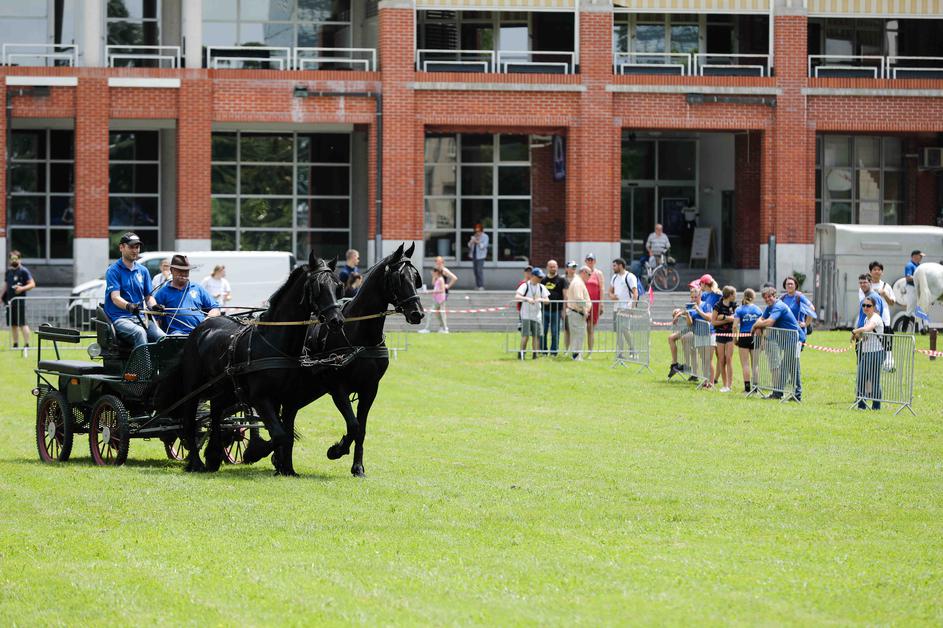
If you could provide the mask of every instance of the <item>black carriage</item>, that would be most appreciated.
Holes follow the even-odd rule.
[[[187,453],[183,448],[182,426],[169,412],[176,404],[167,405],[159,396],[162,383],[176,377],[186,336],[171,336],[133,349],[120,341],[103,309],[99,307],[92,321],[96,333],[83,335],[79,330],[42,326],[37,331],[38,340],[37,385],[32,393],[37,397],[36,440],[40,459],[47,462],[69,460],[75,434],[88,434],[91,457],[97,465],[121,465],[126,461],[131,438],[160,438],[170,459],[183,460]],[[261,427],[261,423],[250,407],[236,406],[227,410],[223,428],[226,460],[231,463],[240,462],[251,431]],[[78,344],[85,340],[94,340],[88,352],[93,361],[61,359],[59,343]],[[199,418],[203,436],[210,415],[202,403]],[[48,359],[50,341],[56,359]]]

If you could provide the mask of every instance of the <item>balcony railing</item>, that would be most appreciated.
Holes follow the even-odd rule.
[[[246,46],[211,46],[206,48],[206,55],[207,67],[214,69],[265,69],[288,70],[292,69],[292,56],[290,47]]]
[[[317,47],[300,47],[294,49],[293,63],[296,70],[337,69],[357,69],[365,71],[375,71],[377,67],[376,58],[376,50],[367,48],[339,48]]]
[[[179,46],[139,45],[141,46],[107,45],[106,50],[107,63],[109,67],[159,67],[176,68],[180,67],[181,50]]]
[[[770,76],[771,72],[770,55],[766,54],[732,53],[698,53],[693,55],[693,60],[695,73],[700,76],[757,76],[761,77]]]
[[[425,72],[512,73],[572,74],[576,72],[575,53],[571,51],[501,51],[479,50],[427,49],[417,49],[415,55],[416,70]]]
[[[654,53],[616,52],[613,58],[614,73],[622,75],[661,75],[684,76],[691,74],[691,55],[687,53]]]
[[[943,58],[937,57],[913,56],[887,56],[885,63],[885,77],[893,79],[943,79]]]
[[[885,66],[885,60],[884,56],[866,55],[809,55],[808,60],[809,77],[820,78],[868,78],[879,79],[886,77]]]
[[[2,61],[3,65],[37,66],[41,67],[52,66],[69,66],[73,67],[77,65],[78,49],[74,44],[27,44],[6,43],[2,45]]]

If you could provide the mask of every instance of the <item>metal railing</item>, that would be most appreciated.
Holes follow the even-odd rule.
[[[641,370],[650,370],[650,342],[652,323],[650,308],[648,301],[640,301],[627,308],[619,308],[614,311],[614,328],[616,339],[615,365],[638,364]]]
[[[714,328],[706,321],[702,319],[693,320],[693,330],[692,347],[695,357],[695,363],[692,371],[697,380],[697,388],[712,387],[714,378],[713,359],[715,351],[716,339]]]
[[[501,73],[537,73],[570,74],[575,73],[575,53],[570,51],[497,51],[497,71]]]
[[[915,348],[915,336],[907,334],[898,334],[890,335],[871,333],[864,333],[856,346],[857,365],[855,390],[856,398],[852,406],[862,409],[867,409],[866,401],[870,401],[874,410],[880,409],[882,403],[899,405],[895,415],[906,408],[915,415],[912,407],[913,399]]]
[[[886,57],[885,68],[885,77],[893,79],[924,79],[928,78],[937,79],[943,78],[943,58],[939,57],[915,56],[905,56],[894,55]]]
[[[480,72],[485,73],[495,71],[495,52],[484,50],[458,50],[436,49],[417,49],[415,55],[416,71],[431,72]]]
[[[672,323],[668,339],[669,345],[674,344],[676,356],[676,367],[670,370],[668,378],[670,380],[677,374],[684,381],[697,381],[695,374],[697,370],[698,356],[694,346],[694,327],[687,323],[686,317],[682,315]]]
[[[729,53],[698,53],[693,55],[694,72],[699,76],[771,76],[771,59],[769,54]]]
[[[0,317],[0,326],[8,331],[12,325],[29,326],[32,337],[41,324],[48,324],[54,327],[92,330],[91,319],[102,297],[97,295],[92,297],[64,296],[17,296],[10,300]],[[85,345],[64,345],[62,349],[85,349]],[[12,334],[10,334],[5,349],[12,349]]]
[[[319,47],[298,47],[293,50],[293,67],[298,70],[337,69],[346,65],[351,69],[362,69],[366,71],[375,71],[377,67],[376,50],[371,48],[341,48]]]
[[[212,69],[267,69],[288,70],[292,69],[292,47],[252,46],[211,46],[206,48],[206,66]]]
[[[885,57],[877,55],[808,55],[808,73],[810,77],[818,78],[825,77],[850,78],[872,78],[877,79],[886,77]]]
[[[176,68],[180,67],[181,51],[180,46],[144,45],[137,46],[119,45],[106,45],[106,52],[108,67],[161,67]]]
[[[621,75],[678,75],[683,76],[691,74],[691,55],[687,53],[649,53],[627,52],[616,52],[613,56],[614,73]]]
[[[9,65],[39,66],[39,67],[63,65],[73,67],[77,65],[78,55],[78,47],[73,44],[29,44],[3,43],[2,48],[2,65]],[[40,63],[28,63],[29,60],[40,61]]]
[[[797,331],[775,328],[762,329],[762,335],[755,340],[753,360],[754,370],[750,396],[756,394],[764,397],[786,401],[791,399],[799,401],[801,397],[800,357],[802,347]]]

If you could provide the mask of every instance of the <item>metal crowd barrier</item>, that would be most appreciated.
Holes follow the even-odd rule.
[[[384,342],[388,349],[394,359],[398,359],[398,353],[402,351],[407,351],[409,347],[408,337],[408,333],[404,331],[390,331],[384,333]]]
[[[755,394],[768,398],[778,399],[785,401],[792,399],[798,401],[801,393],[800,360],[801,347],[797,331],[774,328],[766,328],[756,342],[754,349],[754,377],[749,397]]]
[[[912,405],[913,401],[915,346],[915,336],[907,334],[888,335],[871,333],[864,333],[856,348],[857,363],[855,392],[857,397],[851,407],[867,408],[866,401],[872,401],[872,409],[880,409],[882,403],[899,405],[895,415],[906,408],[915,415]]]
[[[589,346],[588,334],[584,333],[581,356],[588,356],[594,354],[614,354],[619,352],[614,311],[615,302],[610,300],[593,301],[604,309],[593,329],[594,340],[592,350]],[[520,351],[521,337],[521,317],[515,300],[498,314],[503,322],[505,342],[505,352],[516,354]],[[566,345],[566,317],[561,317],[557,355],[570,356],[572,347]],[[540,341],[537,353],[543,355],[550,355],[552,346],[548,338],[548,342]],[[525,353],[529,354],[533,351],[530,339]],[[543,317],[548,310],[542,310],[541,331],[543,330]],[[570,333],[571,345],[578,334]],[[547,328],[547,336],[551,334],[551,327]]]
[[[692,373],[698,380],[698,388],[713,386],[713,358],[715,353],[716,339],[713,327],[705,320],[699,319],[694,321],[692,343],[696,363],[693,367]]]
[[[639,371],[646,369],[650,371],[650,340],[652,320],[648,301],[638,301],[628,308],[622,308],[614,310],[614,326],[617,348],[614,365],[625,365],[629,363],[640,365]]]
[[[18,296],[9,301],[2,315],[2,328],[9,331],[12,323],[22,323],[29,327],[32,336],[41,324],[48,324],[54,327],[65,328],[72,328],[87,331],[92,330],[91,319],[100,299],[99,297],[49,296]],[[85,350],[85,344],[63,345],[62,349],[74,350],[76,349]],[[4,349],[12,349],[12,332],[7,337]]]
[[[685,317],[683,316],[673,322],[671,328],[671,335],[677,335],[676,343],[680,343],[680,349],[678,349],[678,369],[669,376],[670,380],[676,375],[685,381],[695,381],[698,361],[698,356],[694,346],[694,328],[686,323]],[[695,380],[690,380],[693,376]]]

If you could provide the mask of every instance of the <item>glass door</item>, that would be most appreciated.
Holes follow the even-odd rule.
[[[654,229],[656,218],[655,188],[651,186],[630,185],[624,191],[622,197],[621,247],[621,255],[630,264],[645,254],[645,240]]]

